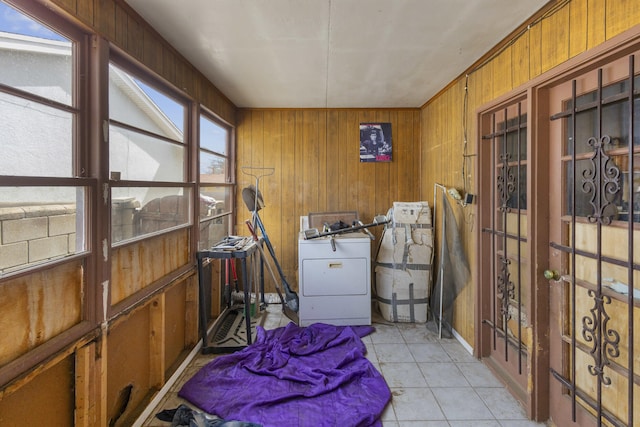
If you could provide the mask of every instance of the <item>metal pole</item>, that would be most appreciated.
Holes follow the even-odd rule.
[[[442,265],[442,249],[440,252],[440,267],[438,277],[440,283],[439,310],[439,320],[438,331],[439,339],[443,338],[442,337],[442,325],[443,303],[443,280],[442,276],[443,272]],[[446,194],[446,187],[440,184],[434,183],[434,202],[433,204],[434,208],[433,213],[434,239],[436,232],[436,227],[437,198],[436,196],[438,187],[443,191],[443,194]],[[435,247],[432,253],[432,259],[431,264],[433,267],[433,260],[435,252]],[[444,238],[444,221],[443,223],[441,238]]]

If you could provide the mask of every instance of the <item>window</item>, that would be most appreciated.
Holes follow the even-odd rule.
[[[2,232],[0,243],[0,276],[71,256],[87,250],[85,221],[92,180],[82,178],[82,165],[79,161],[80,151],[75,142],[78,131],[80,110],[74,84],[78,71],[75,64],[79,64],[74,42],[71,38],[52,30],[0,1],[0,108],[0,225]]]
[[[200,228],[199,250],[208,248],[229,234],[231,223],[231,216],[233,204],[233,184],[232,167],[230,155],[231,147],[231,128],[219,122],[206,112],[200,115],[199,166],[199,206]]]
[[[188,153],[186,132],[187,102],[169,93],[169,88],[155,82],[149,76],[145,81],[142,72],[131,71],[118,63],[111,62],[109,70],[109,167],[111,176],[112,226],[112,243],[115,244],[191,223],[191,186],[188,182]]]

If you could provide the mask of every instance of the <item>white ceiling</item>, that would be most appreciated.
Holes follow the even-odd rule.
[[[132,7],[228,97],[237,107],[258,108],[373,108],[418,107],[422,105],[546,4],[549,0],[179,0],[126,0]]]

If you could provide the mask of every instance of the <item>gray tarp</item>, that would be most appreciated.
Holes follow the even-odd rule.
[[[435,272],[436,278],[431,296],[431,311],[438,328],[442,319],[442,330],[443,336],[452,337],[453,305],[456,298],[468,282],[470,274],[468,262],[463,249],[457,222],[446,194],[442,192],[442,232],[440,242],[439,265]]]

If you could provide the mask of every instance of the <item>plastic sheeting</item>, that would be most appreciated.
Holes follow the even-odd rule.
[[[383,377],[365,356],[366,347],[360,338],[372,332],[375,328],[368,326],[335,326],[318,323],[305,327],[299,327],[292,322],[285,327],[269,331],[257,326],[257,342],[239,352],[218,357],[204,367],[184,384],[179,395],[209,413],[228,419],[238,419],[277,427],[292,426],[382,426],[379,418],[391,397],[390,391]]]
[[[453,309],[455,299],[468,282],[470,275],[469,265],[463,249],[458,226],[455,216],[448,201],[446,194],[442,192],[442,237],[440,243],[440,252],[439,267],[437,271],[437,278],[431,296],[431,310],[437,325],[429,324],[437,327],[444,337],[452,338]]]

